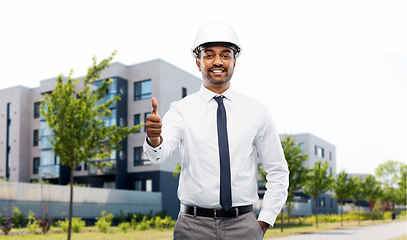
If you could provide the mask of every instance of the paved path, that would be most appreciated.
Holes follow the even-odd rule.
[[[322,232],[283,237],[275,238],[267,238],[270,240],[387,240],[391,239],[407,234],[407,221],[401,221],[399,222],[391,223],[357,227],[339,229]]]

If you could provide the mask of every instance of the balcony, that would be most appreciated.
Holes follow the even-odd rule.
[[[52,136],[41,136],[40,145],[40,150],[48,149],[52,149],[51,140]]]
[[[43,178],[48,178],[46,179],[53,178],[59,178],[59,170],[60,166],[58,165],[44,165],[39,167],[39,173],[42,179]]]
[[[100,168],[102,167],[94,166],[89,164],[88,166],[88,170],[90,175],[97,175],[112,174],[116,174],[116,160],[114,159],[110,159],[106,160],[102,160],[98,161],[99,160],[90,161],[88,162],[97,163],[95,164],[103,163],[107,163],[112,164],[111,166]]]
[[[118,95],[115,93],[111,93],[113,94],[108,94],[104,96],[104,98],[96,103],[96,106],[98,106],[105,103],[110,100],[116,96]],[[116,107],[116,102],[112,103],[109,107],[109,108],[113,108]]]

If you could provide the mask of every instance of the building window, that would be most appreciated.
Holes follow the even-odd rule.
[[[330,207],[333,208],[333,199],[331,197],[330,202]]]
[[[322,158],[324,158],[324,149],[320,147],[317,147],[317,154],[316,155]]]
[[[148,165],[151,164],[147,157],[143,151],[143,147],[135,147],[134,150],[134,166],[144,165]]]
[[[258,182],[258,190],[266,190],[265,184],[266,182],[262,180],[261,180],[259,181]]]
[[[40,162],[40,158],[34,158],[33,161],[33,174],[38,174],[39,170]]]
[[[186,97],[187,95],[187,89],[183,87],[182,90],[182,98]]]
[[[140,114],[136,114],[135,116],[134,114],[134,126],[136,126],[140,124],[141,124],[141,115]],[[137,131],[137,132],[141,132],[139,131],[141,130]]]
[[[333,153],[329,152],[329,156],[330,162],[332,159],[332,154]]]
[[[39,118],[40,116],[40,102],[35,102],[34,105],[34,118]]]
[[[151,112],[147,112],[149,113],[145,113],[144,116],[144,121],[146,124],[146,119],[150,114],[151,116]],[[144,124],[144,130],[146,133],[146,127]]]
[[[320,207],[324,208],[325,206],[325,197],[321,197],[320,200],[321,200],[320,203]]]
[[[330,174],[332,174],[332,167],[330,167]]]
[[[148,192],[152,192],[152,179],[147,179],[146,182],[146,191]]]
[[[315,155],[317,155],[317,146],[315,144]]]
[[[38,146],[39,140],[39,134],[38,136],[39,131],[38,130],[34,130],[33,135],[33,146]]]
[[[299,143],[298,146],[300,147],[302,154],[304,151],[304,143]]]
[[[263,167],[262,164],[258,164],[258,170],[259,170]]]
[[[103,188],[108,189],[115,189],[115,182],[113,181],[109,182],[104,182],[103,184]]]
[[[138,100],[151,98],[151,80],[145,80],[147,81],[135,82],[134,85],[134,100]]]
[[[76,167],[75,171],[81,171],[82,167],[82,163],[81,161],[77,167]]]
[[[140,180],[136,180],[135,183],[135,190],[138,191],[142,191],[142,181]]]

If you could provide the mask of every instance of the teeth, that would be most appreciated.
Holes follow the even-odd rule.
[[[222,72],[222,70],[213,70],[213,72],[217,72],[218,73]]]

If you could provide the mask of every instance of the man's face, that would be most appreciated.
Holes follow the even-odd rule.
[[[225,84],[229,85],[229,82],[233,74],[234,69],[236,60],[234,57],[233,50],[227,47],[219,46],[212,47],[208,47],[200,52],[200,57],[196,59],[196,63],[198,67],[200,72],[202,72],[203,80],[205,86],[205,82],[210,85],[217,85],[219,86]]]

